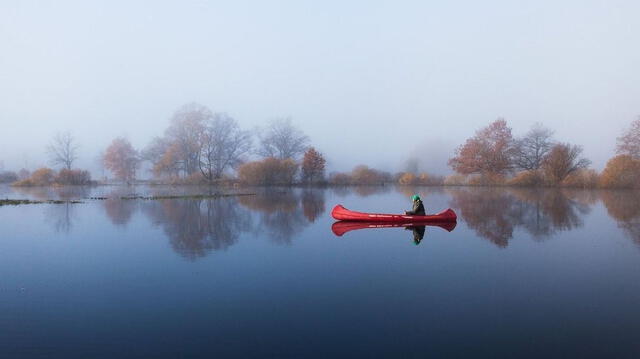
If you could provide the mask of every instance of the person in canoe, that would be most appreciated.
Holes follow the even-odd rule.
[[[423,203],[419,195],[416,194],[412,196],[413,205],[412,210],[408,211],[405,211],[405,215],[422,216],[426,214]]]

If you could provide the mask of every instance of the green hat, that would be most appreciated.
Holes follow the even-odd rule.
[[[412,199],[413,201],[420,200],[420,196],[416,194],[412,196]]]

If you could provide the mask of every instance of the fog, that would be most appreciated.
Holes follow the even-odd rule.
[[[329,170],[348,170],[360,163],[387,170],[400,170],[410,156],[421,157],[423,170],[441,174],[452,172],[446,164],[454,149],[479,128],[503,116],[517,135],[523,134],[537,121],[554,130],[556,139],[581,145],[597,170],[614,154],[616,137],[640,114],[640,24],[637,20],[640,9],[638,1],[538,1],[529,3],[502,1],[465,2],[381,1],[222,1],[218,2],[186,1],[5,1],[0,2],[0,158],[6,169],[33,168],[47,164],[46,146],[57,132],[70,131],[81,145],[77,166],[97,171],[97,157],[115,136],[125,136],[139,149],[147,145],[153,136],[161,135],[174,111],[185,103],[198,102],[217,112],[226,112],[247,129],[253,129],[276,117],[288,117],[309,136],[313,145],[326,156]]]

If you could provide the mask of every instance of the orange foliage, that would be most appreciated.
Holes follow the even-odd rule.
[[[312,147],[305,152],[301,167],[302,171],[302,180],[309,183],[318,182],[324,180],[325,165],[326,161],[322,155],[322,154],[315,150],[316,149]]]
[[[398,180],[398,183],[402,185],[408,185],[415,184],[417,179],[415,175],[413,173],[407,172],[401,175]]]
[[[119,179],[125,181],[130,181],[135,180],[136,171],[139,165],[138,153],[127,139],[121,137],[113,140],[112,142],[105,152],[104,158],[103,158],[105,167],[109,170]]]
[[[558,143],[552,148],[543,161],[543,168],[547,181],[552,184],[561,184],[566,177],[574,172],[587,167],[591,162],[584,158],[580,158],[583,149],[579,146],[562,143]]]
[[[52,169],[48,168],[39,168],[31,174],[29,178],[14,183],[14,185],[19,186],[47,186],[53,184],[54,180],[55,173]]]
[[[565,178],[562,183],[562,186],[566,187],[583,188],[597,188],[599,180],[599,175],[595,170],[591,169],[582,169],[572,173]]]
[[[298,170],[298,166],[293,159],[286,159],[282,160],[270,157],[260,161],[249,162],[241,165],[238,169],[238,177],[241,182],[251,185],[278,185],[293,184]]]
[[[538,171],[533,170],[529,171],[522,171],[518,173],[511,179],[507,183],[508,185],[515,186],[532,186],[543,185],[544,181],[543,175]]]
[[[370,168],[364,165],[360,165],[355,167],[351,174],[351,184],[362,184],[366,185],[381,184],[391,181],[391,175],[388,173],[373,169]]]
[[[514,143],[511,131],[504,119],[498,119],[486,127],[477,131],[474,137],[467,139],[466,143],[457,149],[454,157],[449,160],[449,165],[457,172],[461,174],[486,173],[503,175],[510,172],[515,151]]]
[[[606,166],[600,178],[600,185],[604,187],[627,188],[640,187],[640,161],[629,155],[618,155],[608,161]]]

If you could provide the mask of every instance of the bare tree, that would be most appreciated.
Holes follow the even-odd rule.
[[[522,138],[517,140],[515,146],[514,163],[516,167],[525,170],[539,170],[542,166],[544,157],[548,154],[554,144],[552,139],[553,135],[553,131],[544,127],[540,123],[536,123],[526,135]]]
[[[210,181],[220,178],[226,169],[230,168],[234,168],[242,162],[242,156],[249,152],[252,146],[251,135],[248,131],[242,131],[237,124],[236,120],[224,113],[216,113],[210,121],[206,121],[200,141],[200,149],[198,159],[199,167],[204,177]]]
[[[213,116],[212,111],[205,106],[195,103],[190,103],[179,108],[174,114],[171,119],[171,124],[164,134],[171,145],[179,169],[187,176],[198,171],[199,141],[206,122],[210,120]]]
[[[65,132],[56,134],[47,149],[48,155],[49,153],[51,163],[54,165],[60,165],[69,170],[72,168],[73,163],[77,158],[77,151],[78,147],[70,132]]]
[[[304,133],[293,125],[290,118],[274,119],[263,132],[259,134],[260,142],[260,148],[258,153],[266,157],[272,157],[280,159],[295,158],[304,153],[308,147],[309,139]]]
[[[616,153],[623,155],[629,155],[637,159],[640,159],[640,117],[631,123],[630,127],[621,137],[617,138],[617,144]]]

